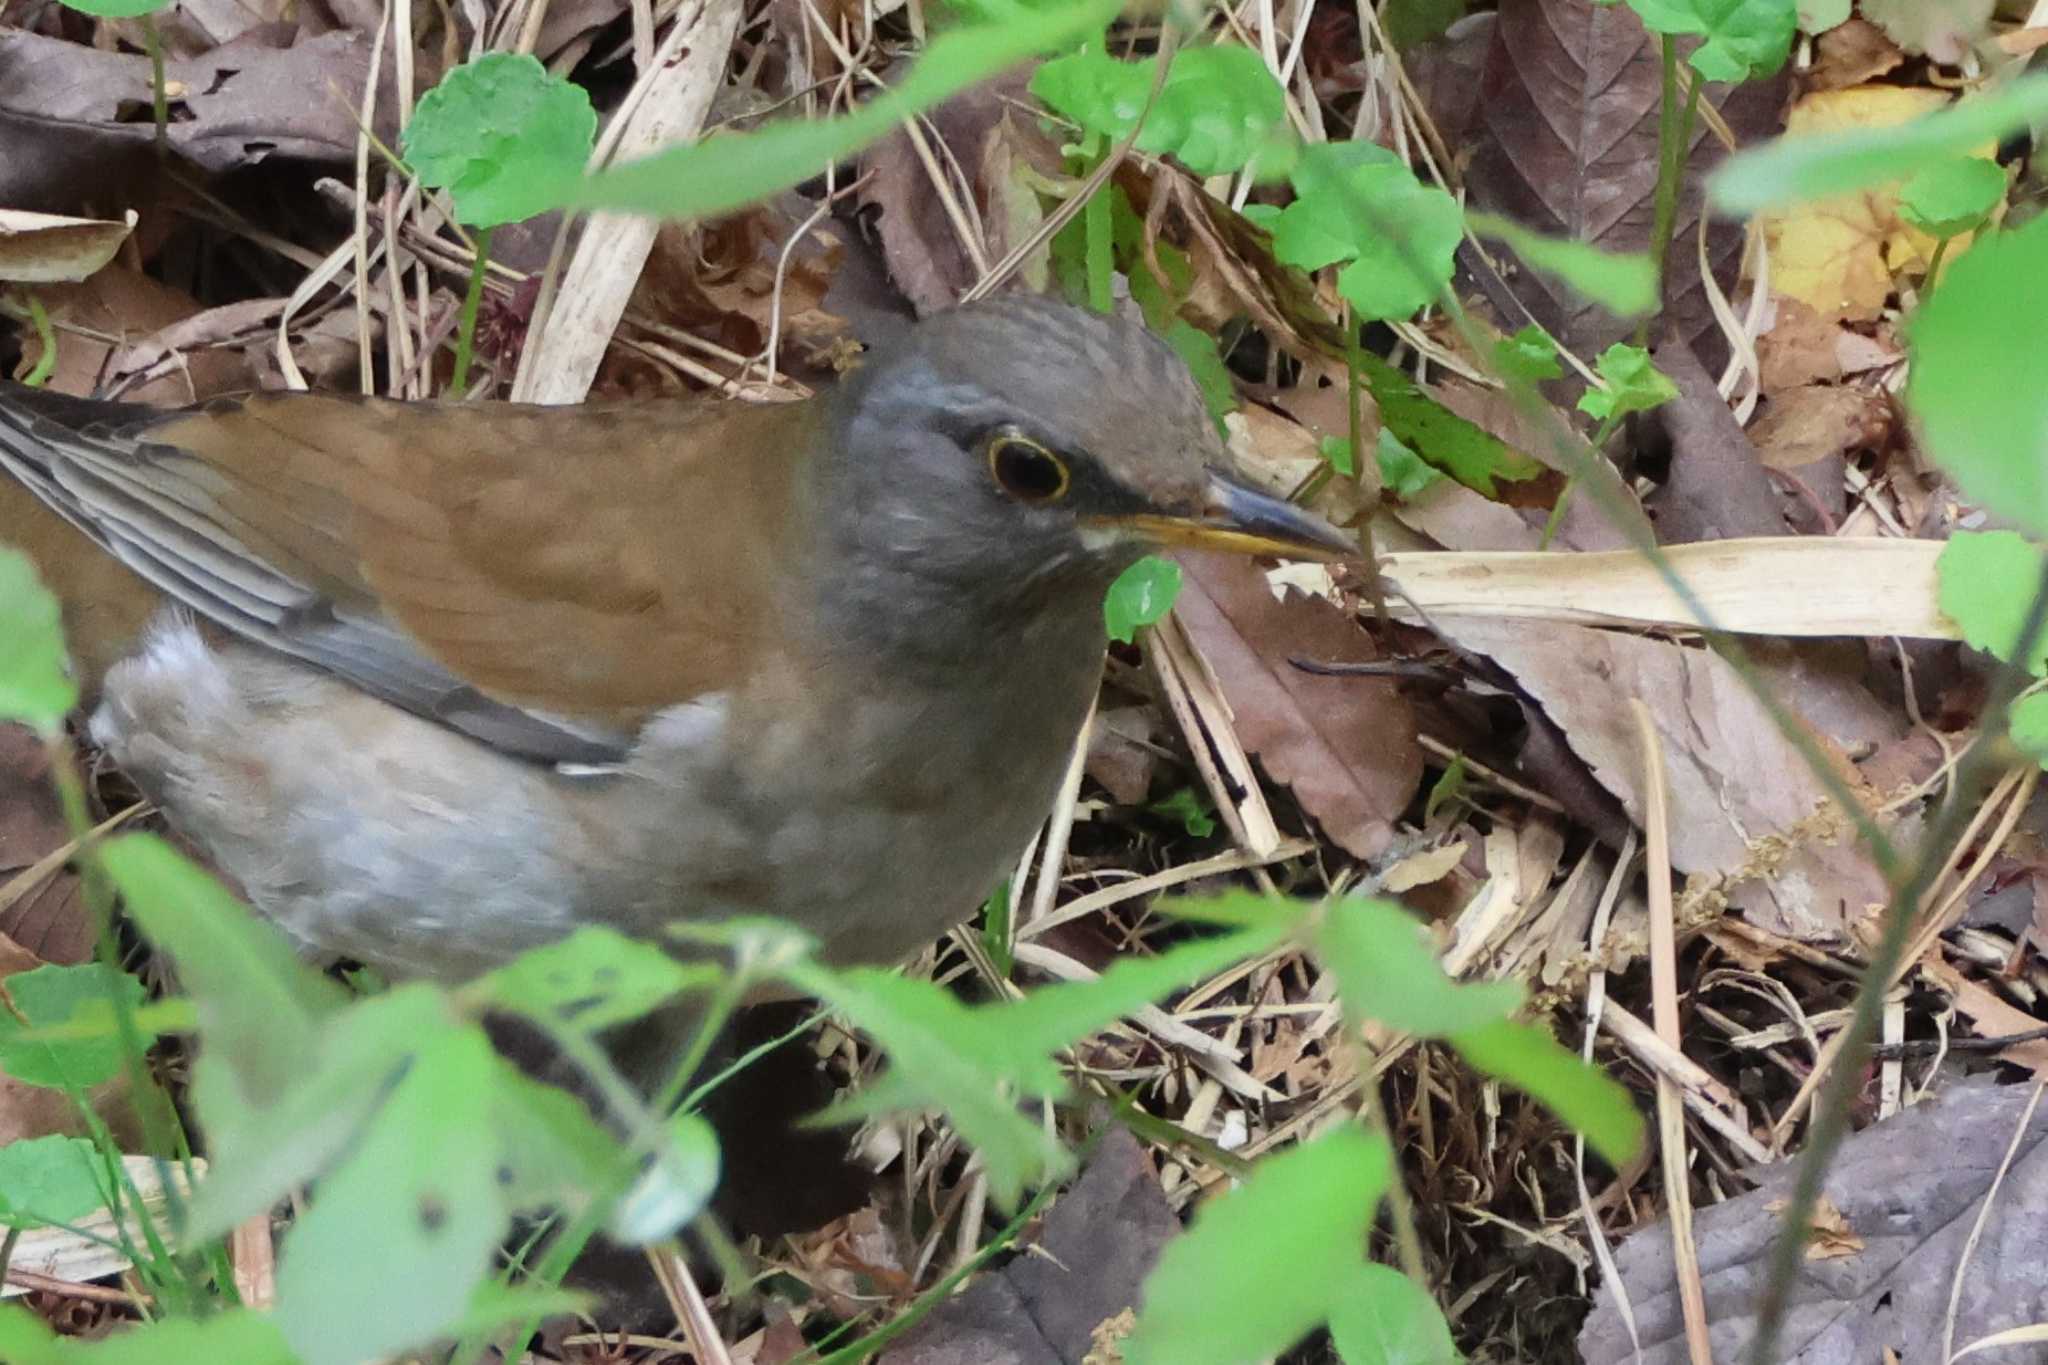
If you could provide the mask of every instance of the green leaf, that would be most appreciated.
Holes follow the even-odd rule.
[[[2038,535],[2048,535],[2048,349],[2039,344],[2041,321],[2048,311],[2048,218],[2036,218],[2024,227],[1983,238],[1945,270],[1943,278],[1907,324],[1911,365],[1906,397],[1928,451],[1972,499],[1994,514]]]
[[[1284,94],[1257,52],[1232,43],[1185,49],[1177,53],[1136,145],[1143,151],[1174,156],[1197,175],[1208,176],[1240,169],[1258,153],[1285,119]],[[1121,62],[1091,48],[1047,61],[1034,73],[1030,89],[1049,107],[1081,124],[1085,131],[1117,141],[1129,136],[1143,110],[1154,80],[1153,62]]]
[[[2048,693],[2035,692],[2020,698],[2009,713],[2009,735],[2014,744],[2031,759],[2048,769]],[[0,1188],[5,1188],[6,1181],[0,1179]]]
[[[1470,0],[1387,0],[1381,11],[1381,23],[1390,43],[1404,54],[1447,33],[1450,27],[1467,13]]]
[[[1451,1044],[1474,1068],[1508,1082],[1537,1100],[1586,1138],[1588,1144],[1615,1168],[1623,1167],[1642,1146],[1644,1125],[1627,1089],[1561,1046],[1543,1027],[1503,1019],[1451,1036]]]
[[[1163,338],[1187,366],[1212,418],[1219,418],[1237,408],[1237,395],[1232,377],[1213,336],[1192,324],[1176,317],[1162,332]]]
[[[170,0],[62,0],[66,7],[85,14],[100,18],[120,19],[137,18],[158,12],[169,6]]]
[[[1438,964],[1436,952],[1422,925],[1392,901],[1352,895],[1329,905],[1312,935],[1318,957],[1336,976],[1342,1001],[1352,1018],[1375,1021],[1419,1037],[1435,1038],[1460,1033],[1503,1019],[1519,1006],[1525,993],[1519,983],[1504,981],[1463,984],[1452,981]]]
[[[1621,317],[1635,317],[1649,313],[1657,307],[1657,272],[1646,253],[1611,253],[1581,242],[1547,236],[1526,229],[1508,219],[1467,209],[1466,223],[1477,236],[1507,245],[1529,268],[1558,278],[1584,298]]]
[[[2030,600],[2048,565],[2048,551],[2007,530],[1987,533],[1955,532],[1937,560],[1939,608],[1960,627],[1964,642],[2006,661],[2018,663],[2036,676],[2048,676],[2048,637],[2038,641],[2026,659],[2014,658]]]
[[[1456,202],[1438,188],[1423,186],[1406,166],[1389,158],[1362,155],[1349,144],[1323,144],[1304,148],[1292,176],[1297,198],[1272,220],[1273,250],[1279,261],[1310,271],[1347,261],[1337,278],[1338,290],[1366,319],[1402,320],[1435,300],[1448,282],[1464,223]]]
[[[1337,475],[1349,478],[1357,476],[1357,468],[1351,442],[1347,436],[1325,436],[1318,440],[1318,453]]]
[[[790,973],[792,983],[843,1011],[888,1052],[889,1069],[850,1099],[827,1113],[831,1120],[893,1112],[943,1111],[984,1160],[993,1197],[1012,1206],[1025,1186],[1058,1175],[1070,1164],[1064,1149],[1016,1107],[1026,1099],[1050,1099],[1064,1093],[1064,1080],[1051,1055],[1143,1005],[1270,948],[1284,938],[1293,923],[1289,916],[1271,915],[1256,926],[1179,945],[1158,957],[1122,957],[1093,981],[1063,983],[1036,989],[1022,999],[972,1009],[934,983],[867,968],[835,973],[812,966]]]
[[[1127,643],[1133,641],[1138,628],[1154,624],[1170,611],[1182,585],[1182,570],[1178,562],[1156,555],[1146,555],[1126,569],[1112,582],[1104,601],[1105,624],[1110,638]]]
[[[105,1206],[100,1180],[101,1163],[93,1143],[85,1139],[52,1135],[12,1141],[0,1147],[0,1224],[22,1229],[73,1222]]]
[[[1922,169],[1900,187],[1898,213],[1908,224],[1942,240],[1975,230],[1987,220],[2007,191],[2006,170],[1994,161],[1980,157],[1963,157],[1939,161]]]
[[[1927,165],[1965,155],[1988,142],[1996,142],[2048,116],[2048,73],[2016,80],[1995,93],[1968,99],[1900,126],[1779,139],[1763,147],[1730,157],[1710,176],[1708,193],[1715,208],[1730,215],[1745,215],[1895,182]]]
[[[1852,0],[1798,0],[1797,9],[1799,30],[1810,35],[1817,35],[1828,31],[1847,21],[1851,14]]]
[[[1431,788],[1426,798],[1424,816],[1424,825],[1432,823],[1440,809],[1461,797],[1466,786],[1468,769],[1466,761],[1462,754],[1457,754]]]
[[[704,1209],[717,1189],[721,1167],[721,1153],[716,1132],[706,1120],[693,1114],[675,1115],[667,1122],[666,1141],[655,1161],[621,1200],[611,1219],[612,1238],[627,1245],[645,1245],[669,1236]]]
[[[434,1046],[462,1027],[437,989],[417,981],[362,1002],[329,1019],[301,1053],[288,1081],[279,1092],[249,1090],[232,1062],[209,1041],[193,1067],[191,1094],[210,1145],[211,1166],[188,1212],[187,1237],[196,1242],[220,1235],[322,1173],[357,1137],[382,1104],[391,1085],[418,1049]]]
[[[15,1080],[32,1085],[77,1091],[106,1082],[120,1073],[126,1060],[119,1037],[92,1030],[82,1036],[64,1039],[22,1037],[25,1028],[46,1029],[72,1022],[85,1008],[109,1005],[117,995],[132,1009],[140,1005],[144,994],[141,983],[131,976],[97,963],[72,966],[47,965],[8,976],[5,987],[26,1025],[12,1010],[0,1009],[0,1068]]]
[[[1392,1267],[1369,1263],[1355,1267],[1350,1279],[1333,1302],[1329,1322],[1332,1341],[1345,1365],[1452,1365],[1461,1360],[1443,1313],[1426,1291]]]
[[[1651,31],[1671,35],[1701,35],[1705,40],[1690,54],[1690,64],[1708,80],[1733,82],[1774,75],[1786,61],[1798,16],[1794,0],[1627,0]]]
[[[1445,477],[1441,472],[1433,468],[1383,426],[1378,434],[1375,453],[1383,489],[1398,500],[1408,501]]]
[[[1140,1322],[1121,1347],[1127,1365],[1235,1365],[1276,1356],[1328,1317],[1364,1264],[1365,1239],[1392,1174],[1392,1157],[1385,1139],[1345,1126],[1294,1149],[1262,1160],[1242,1186],[1203,1205],[1186,1233],[1168,1243],[1144,1286]],[[1219,1292],[1226,1285],[1242,1285],[1242,1292]]]
[[[1211,806],[1194,787],[1181,787],[1166,798],[1147,807],[1151,813],[1178,821],[1188,835],[1205,839],[1215,832],[1216,825]]]
[[[1430,464],[1461,484],[1490,499],[1520,506],[1547,506],[1564,484],[1561,476],[1532,457],[1516,450],[1450,410],[1419,386],[1412,377],[1368,350],[1359,354],[1362,375],[1379,408],[1383,428]]]
[[[689,990],[713,984],[723,975],[714,965],[683,964],[656,946],[629,938],[606,926],[583,926],[565,939],[529,951],[471,984],[462,994],[470,1001],[591,1034],[643,1016]]]
[[[58,1337],[41,1349],[18,1350],[6,1328],[0,1326],[0,1356],[11,1365],[229,1365],[303,1365],[286,1344],[277,1322],[271,1316],[235,1307],[202,1319],[164,1319],[125,1328],[96,1341]]]
[[[278,1274],[278,1320],[290,1344],[307,1365],[349,1365],[427,1344],[459,1323],[472,1293],[488,1272],[510,1222],[488,1139],[496,1058],[479,1030],[462,1030],[435,1039],[421,1048],[355,1151],[319,1184],[310,1212],[298,1220],[284,1244]]]
[[[1274,933],[1276,941],[1297,931],[1306,921],[1313,906],[1312,902],[1295,898],[1239,890],[1212,896],[1163,898],[1152,905],[1155,911],[1178,919],[1238,929],[1250,929]]]
[[[66,715],[77,705],[77,691],[67,667],[59,604],[39,580],[31,562],[23,555],[0,544],[0,637],[9,643],[0,653],[0,721],[23,722],[47,738],[60,732]]]
[[[550,73],[529,54],[488,53],[455,68],[421,98],[401,137],[402,153],[425,185],[450,190],[460,220],[482,228],[522,220],[559,205],[558,187],[582,173],[591,155],[597,128],[596,114],[583,88]]]
[[[936,36],[902,82],[849,115],[830,120],[786,119],[749,133],[717,135],[560,185],[556,200],[564,206],[611,209],[675,217],[704,217],[754,202],[798,184],[881,137],[907,119],[1035,54],[1063,48],[1091,33],[1099,33],[1120,8],[1119,0],[1079,0],[1045,9],[1010,8],[1000,21],[963,26]]]
[[[237,1085],[252,1102],[286,1091],[297,1079],[311,1052],[317,1019],[341,1005],[344,992],[302,963],[275,930],[259,922],[215,881],[157,837],[139,834],[120,836],[104,846],[99,857],[144,933],[175,959],[182,979],[199,1008],[207,1055],[227,1065],[237,1077]]]
[[[1539,326],[1532,324],[1514,334],[1495,343],[1493,353],[1495,369],[1504,378],[1533,385],[1544,381],[1562,378],[1563,371],[1554,342]]]
[[[1578,408],[1603,422],[1637,412],[1650,410],[1677,396],[1676,386],[1655,367],[1646,349],[1622,343],[1614,343],[1597,359],[1596,369],[1608,388],[1589,388],[1578,401]]]

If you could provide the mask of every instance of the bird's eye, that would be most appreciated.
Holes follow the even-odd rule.
[[[1005,493],[1021,502],[1039,505],[1054,502],[1065,496],[1071,482],[1066,464],[1049,450],[1030,439],[1011,433],[996,435],[989,443],[987,457],[992,476]]]

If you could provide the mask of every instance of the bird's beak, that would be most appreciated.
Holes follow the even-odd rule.
[[[1115,519],[1119,528],[1164,546],[1183,546],[1248,554],[1319,560],[1355,558],[1361,553],[1356,537],[1297,505],[1250,487],[1212,469],[1201,510],[1196,515],[1142,514]]]

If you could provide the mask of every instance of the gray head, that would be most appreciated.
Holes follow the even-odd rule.
[[[1093,612],[1107,583],[1145,551],[1170,542],[1319,558],[1349,552],[1351,542],[1333,528],[1228,476],[1229,458],[1187,367],[1162,340],[1138,323],[1041,298],[1010,296],[935,315],[865,362],[833,400],[827,497],[859,513],[836,521],[849,571],[895,581],[892,591],[930,590],[949,599],[949,615],[979,605],[998,615],[1063,606]]]

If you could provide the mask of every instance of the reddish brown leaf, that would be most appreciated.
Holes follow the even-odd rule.
[[[1188,573],[1176,611],[1210,665],[1233,712],[1237,736],[1273,779],[1286,785],[1329,837],[1357,857],[1370,858],[1385,849],[1393,834],[1392,822],[1413,798],[1423,768],[1413,713],[1391,682],[1315,675],[1293,666],[1291,660],[1366,662],[1380,657],[1376,644],[1348,615],[1324,600],[1290,592],[1284,600],[1276,599],[1263,571],[1250,561],[1217,554],[1189,553],[1178,556]]]

